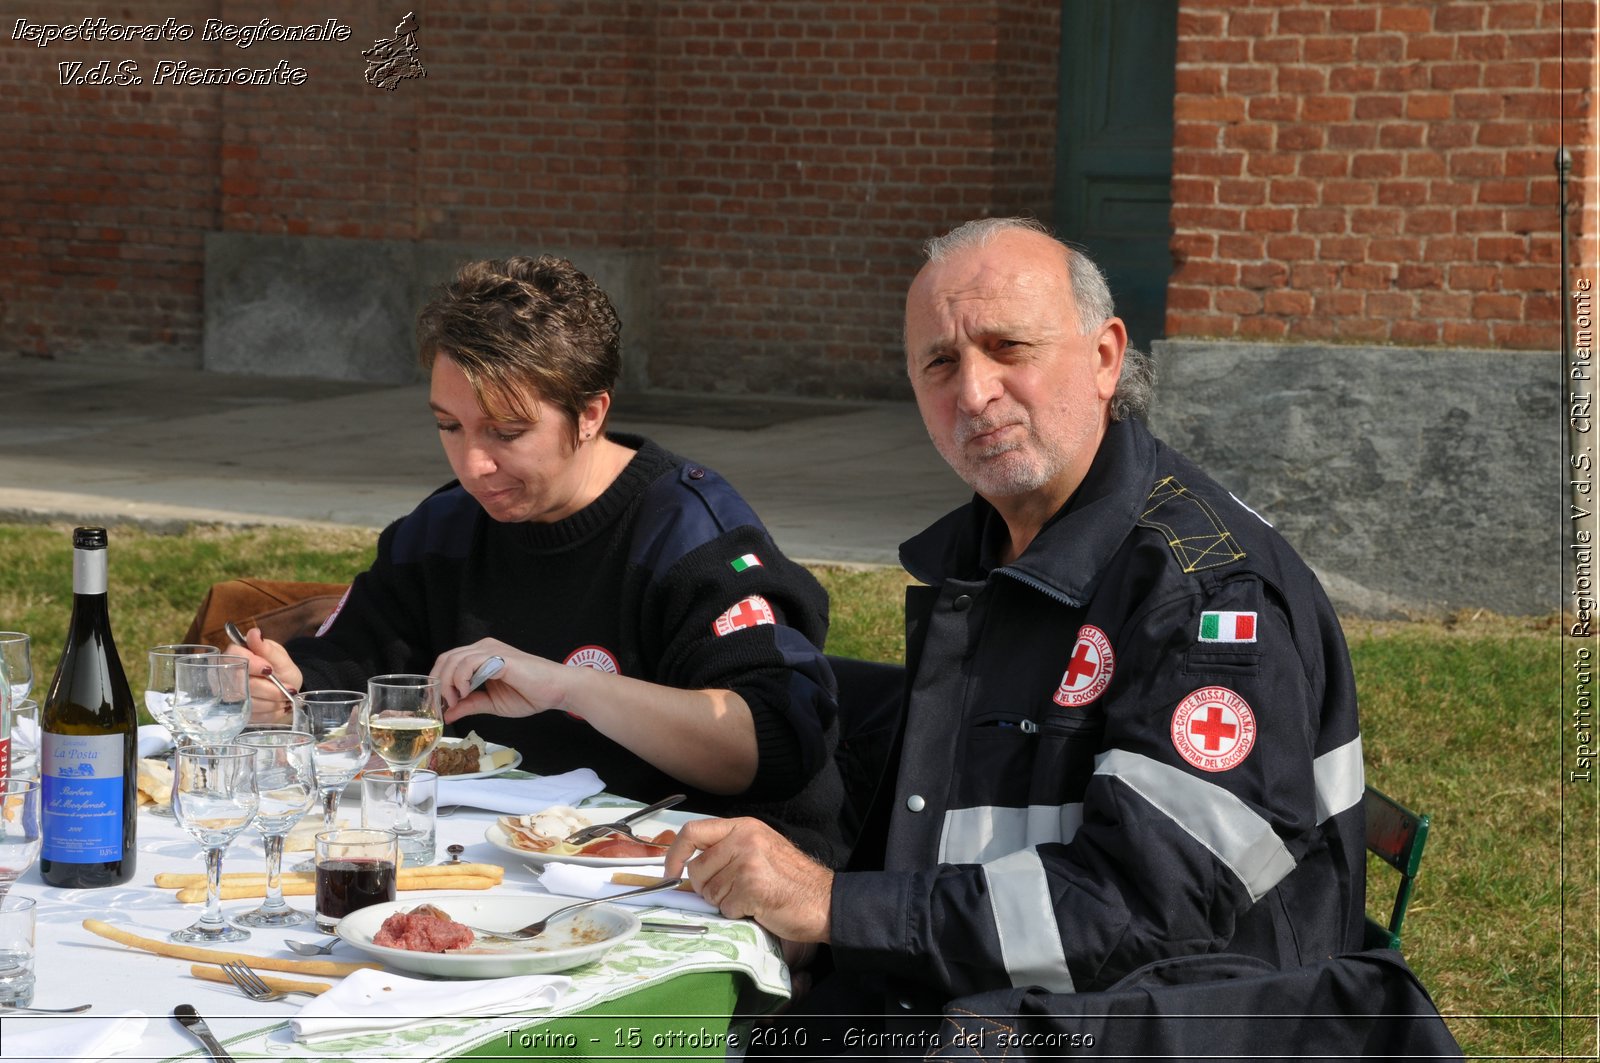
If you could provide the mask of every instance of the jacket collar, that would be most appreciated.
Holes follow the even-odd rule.
[[[1070,605],[1079,606],[1089,599],[1100,575],[1143,512],[1154,482],[1157,442],[1140,420],[1126,420],[1110,424],[1084,481],[1016,561],[991,570],[994,555],[987,544],[1004,533],[1004,525],[995,509],[979,495],[900,546],[901,563],[914,578],[936,586],[948,579],[982,581],[994,575],[1007,575]]]

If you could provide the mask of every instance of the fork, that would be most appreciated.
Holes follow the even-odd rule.
[[[301,993],[305,995],[315,997],[317,993],[302,989],[276,990],[268,986],[252,968],[235,960],[221,964],[221,969],[241,992],[253,1000],[263,1002],[270,1002],[283,999],[291,993]]]
[[[595,905],[630,897],[676,888],[684,881],[681,877],[663,879],[652,884],[618,894],[581,901],[555,910],[545,917],[517,930],[507,931],[494,931],[464,924],[476,934],[492,940],[513,941],[525,941],[536,937],[543,933],[551,921],[568,913]]]
[[[674,807],[688,798],[683,794],[675,794],[655,803],[633,811],[613,822],[595,824],[582,828],[563,839],[568,844],[580,844],[591,841],[605,833],[615,833],[624,835],[633,840],[650,844],[654,844],[638,838],[627,825],[653,813]]]

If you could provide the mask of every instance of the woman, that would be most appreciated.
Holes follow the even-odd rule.
[[[471,263],[421,312],[419,354],[431,378],[430,405],[455,479],[381,534],[374,566],[359,576],[319,636],[279,645],[249,633],[258,676],[270,670],[290,688],[363,688],[370,675],[429,671],[443,678],[448,720],[522,752],[524,768],[541,774],[592,766],[611,790],[646,802],[687,787],[695,811],[765,817],[829,863],[841,859],[837,820],[841,790],[831,756],[835,730],[833,679],[820,650],[826,631],[826,594],[812,576],[780,553],[751,509],[724,479],[643,439],[604,431],[619,370],[620,323],[604,292],[568,261],[547,256]],[[495,654],[508,662],[500,676],[469,695],[466,677]],[[283,700],[264,678],[253,688],[267,703]]]

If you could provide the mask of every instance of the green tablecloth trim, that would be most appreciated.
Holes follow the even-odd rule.
[[[745,1010],[766,1010],[789,996],[789,979],[775,939],[751,923],[697,915],[684,919],[682,913],[652,912],[650,918],[705,922],[711,929],[702,937],[640,934],[594,963],[567,972],[574,986],[552,1011],[442,1020],[417,1026],[307,1044],[294,1041],[283,1021],[226,1039],[228,1050],[239,1060],[312,1060],[339,1063],[382,1059],[401,1060],[551,1056],[575,1059],[710,1055],[719,1058],[725,1053],[727,1025],[739,998],[749,993],[756,1002]],[[525,1049],[506,1040],[507,1033],[524,1031],[532,1043]],[[640,1045],[615,1045],[617,1029],[631,1042],[631,1029],[637,1027]],[[722,1044],[711,1049],[695,1043],[721,1036]]]

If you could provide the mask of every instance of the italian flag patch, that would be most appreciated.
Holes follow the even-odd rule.
[[[1200,621],[1199,641],[1214,643],[1252,643],[1256,641],[1256,630],[1257,612],[1206,611],[1202,613]]]
[[[748,553],[738,558],[733,559],[730,563],[731,568],[736,572],[741,572],[754,567],[761,567],[762,563],[758,556],[752,553]]]

